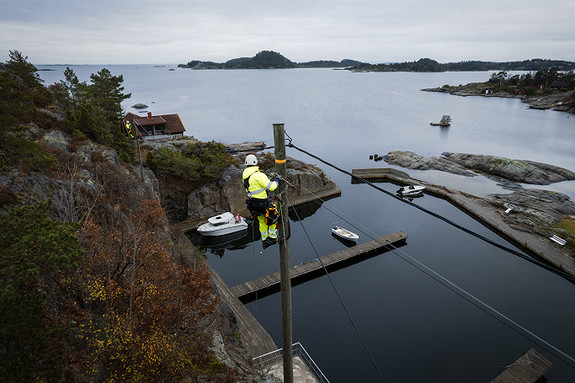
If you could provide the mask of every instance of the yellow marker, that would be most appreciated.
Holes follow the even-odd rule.
[[[278,163],[286,163],[286,159],[281,160],[275,159],[275,162]]]

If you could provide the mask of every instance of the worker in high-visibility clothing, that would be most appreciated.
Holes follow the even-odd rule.
[[[253,154],[248,154],[245,159],[245,163],[246,167],[243,172],[242,177],[249,198],[246,202],[250,211],[257,217],[259,224],[259,229],[261,234],[262,244],[264,249],[277,242],[277,224],[275,223],[269,226],[266,222],[264,216],[267,210],[270,206],[270,202],[267,191],[274,191],[279,185],[280,179],[277,175],[272,181],[262,172],[259,169],[257,157]]]
[[[126,131],[130,138],[134,138],[134,136],[131,125],[129,121],[126,121],[125,126]]]

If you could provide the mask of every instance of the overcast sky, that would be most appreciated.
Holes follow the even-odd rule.
[[[443,63],[467,60],[508,61],[541,58],[575,61],[575,0],[365,0],[182,0],[0,0],[0,61],[6,61],[10,50],[20,50],[32,64],[175,64],[198,60],[222,62],[239,57],[250,57],[262,50],[276,51],[293,61],[354,59],[371,63],[412,61],[427,57]]]

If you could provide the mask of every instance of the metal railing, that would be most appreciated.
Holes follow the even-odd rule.
[[[307,352],[300,342],[292,344],[292,353],[293,357],[299,357],[302,361],[309,369],[319,383],[328,383],[330,382]],[[259,356],[252,359],[252,364],[259,369],[263,369],[282,362],[283,354],[283,347],[274,351]]]

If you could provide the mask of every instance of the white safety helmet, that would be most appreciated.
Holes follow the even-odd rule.
[[[256,156],[252,154],[250,154],[246,156],[245,161],[245,165],[248,166],[254,166],[258,164],[258,161]]]

